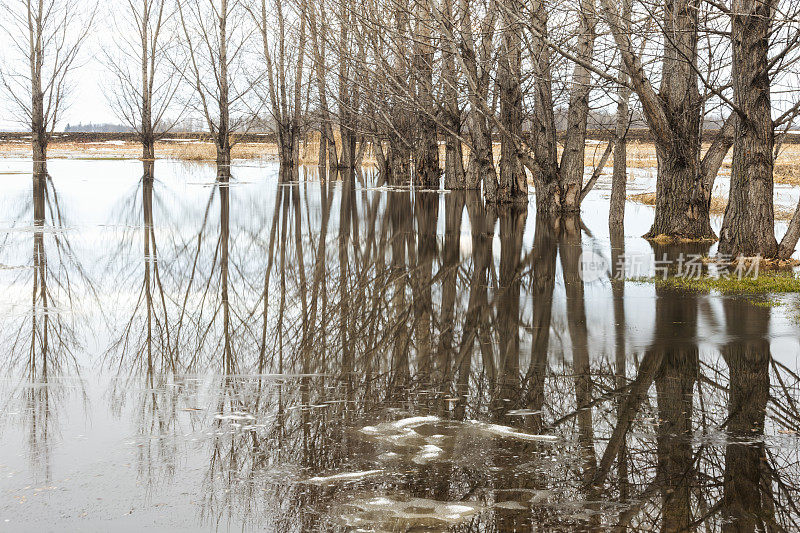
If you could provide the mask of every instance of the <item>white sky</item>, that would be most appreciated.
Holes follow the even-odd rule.
[[[67,123],[103,123],[107,122],[120,123],[103,93],[103,82],[109,79],[108,71],[101,61],[103,46],[113,46],[113,33],[108,23],[109,15],[102,6],[93,27],[93,33],[84,44],[78,68],[72,71],[69,79],[74,88],[68,100],[69,107],[62,115],[56,130],[62,130]],[[4,95],[0,95],[0,129],[17,131],[26,129],[13,120],[12,112]],[[11,48],[6,32],[0,30],[0,54],[4,60]],[[108,4],[116,4],[117,0],[113,0]]]

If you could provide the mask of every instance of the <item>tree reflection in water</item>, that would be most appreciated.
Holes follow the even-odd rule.
[[[578,216],[550,219],[510,207],[485,206],[478,192],[441,193],[375,187],[377,177],[359,170],[317,177],[307,168],[249,185],[224,170],[204,189],[201,204],[180,198],[146,162],[141,180],[123,203],[126,226],[98,283],[134,296],[116,303],[121,309],[103,363],[113,371],[111,402],[117,417],[135,417],[138,476],[151,493],[169,485],[184,485],[194,496],[193,519],[210,526],[291,530],[451,528],[464,531],[527,530],[532,528],[678,530],[790,530],[797,527],[797,444],[783,433],[798,430],[797,374],[772,356],[770,321],[775,310],[748,300],[613,279],[628,246],[624,236],[612,230],[610,243],[594,236]],[[6,338],[13,338],[10,373],[45,385],[58,367],[68,374],[75,347],[86,333],[69,312],[77,297],[68,279],[83,272],[60,231],[44,232],[46,178],[34,187],[34,277],[24,281],[33,287],[33,312],[4,321]],[[609,257],[611,272],[590,283],[581,276],[584,249]],[[708,245],[652,246],[655,257],[707,252]],[[63,260],[58,270],[43,252],[49,235]],[[202,462],[198,480],[178,466],[189,460]],[[654,308],[654,322],[638,311],[645,305]],[[53,387],[28,387],[39,396]],[[23,346],[40,357],[25,360]]]
[[[19,225],[18,231],[7,234],[3,249],[20,253],[0,262],[18,266],[7,271],[11,278],[6,282],[21,291],[18,302],[13,297],[6,300],[7,307],[0,323],[0,338],[6,351],[1,364],[10,379],[3,381],[3,412],[19,413],[18,421],[26,430],[29,459],[34,478],[39,482],[50,482],[52,473],[51,440],[58,431],[58,412],[70,394],[83,395],[78,357],[81,346],[79,331],[84,324],[73,311],[79,297],[93,295],[93,287],[72,247],[63,210],[52,177],[39,165],[34,165],[30,192],[20,204],[22,208],[16,219]],[[32,256],[24,257],[22,250],[28,250],[32,236]],[[6,423],[14,424],[18,420],[12,416]],[[22,297],[25,290],[29,290],[27,298]],[[26,225],[32,216],[32,226]]]

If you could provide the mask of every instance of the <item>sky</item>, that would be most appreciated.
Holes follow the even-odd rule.
[[[108,14],[101,8],[93,27],[92,35],[83,45],[80,62],[69,78],[73,86],[68,102],[69,107],[61,115],[57,130],[62,130],[67,123],[120,123],[103,92],[103,84],[109,80],[109,73],[102,61],[103,55],[101,51],[106,46],[113,45],[114,35],[108,20]],[[6,98],[3,94],[0,98],[0,129],[16,131],[26,129],[13,120],[13,113]],[[12,48],[7,31],[0,31],[0,58],[5,66],[10,63],[5,58]],[[109,4],[116,4],[117,0],[112,0]]]

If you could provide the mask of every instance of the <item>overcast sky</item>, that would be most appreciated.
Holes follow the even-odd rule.
[[[67,123],[88,123],[119,122],[103,93],[102,86],[109,78],[109,73],[101,61],[103,47],[113,43],[113,35],[107,22],[108,14],[101,9],[93,28],[93,33],[83,45],[80,66],[72,72],[70,79],[74,88],[68,100],[69,107],[62,115],[57,129],[61,131]],[[28,129],[13,120],[12,110],[3,94],[0,98],[0,130],[23,130]],[[11,47],[6,33],[0,30],[0,53],[4,58]],[[109,3],[116,4],[117,0],[113,0]]]

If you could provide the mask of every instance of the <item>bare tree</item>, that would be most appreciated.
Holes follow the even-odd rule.
[[[501,151],[498,196],[493,199],[500,203],[520,203],[527,204],[527,179],[524,168],[519,156],[518,140],[521,136],[523,117],[521,84],[522,80],[522,26],[518,21],[522,5],[516,0],[504,0],[501,4],[501,32],[502,38],[498,63],[497,82],[500,106],[501,140]]]
[[[629,125],[629,105],[631,90],[626,84],[621,84],[617,93],[617,115],[615,135],[615,144],[613,157],[612,186],[609,211],[609,226],[613,233],[624,234],[624,217],[627,183],[627,132]],[[622,0],[622,19],[627,31],[630,31],[630,22],[632,7],[632,0]],[[624,61],[620,59],[619,74],[621,81],[628,83],[627,72],[625,68]]]
[[[255,17],[262,40],[264,56],[266,62],[270,108],[276,131],[282,171],[288,172],[295,168],[299,162],[299,144],[301,133],[304,58],[306,41],[307,1],[300,0],[299,11],[293,20],[286,17],[284,1],[276,0],[268,11],[266,0],[261,0],[259,13]],[[298,43],[292,47],[291,42]],[[293,73],[290,66],[294,66]]]
[[[196,106],[206,121],[216,147],[216,163],[223,168],[229,168],[231,159],[232,134],[249,126],[256,114],[246,99],[260,78],[248,76],[248,62],[245,57],[254,29],[243,0],[178,0],[178,12],[188,64],[186,78],[195,91],[199,102]]]
[[[106,65],[117,80],[117,86],[109,94],[109,99],[119,118],[136,131],[143,148],[143,160],[153,160],[155,156],[155,142],[175,125],[181,114],[177,114],[169,121],[165,116],[178,89],[180,77],[174,68],[176,62],[170,56],[175,44],[175,28],[170,27],[175,15],[173,0],[125,0],[122,10],[112,9],[116,29],[115,34],[116,47],[106,51]]]
[[[442,5],[442,23],[443,27],[441,32],[442,48],[442,78],[443,120],[445,124],[445,187],[449,189],[462,189],[466,187],[461,136],[462,130],[462,113],[460,103],[459,73],[457,67],[457,44],[449,37],[454,35],[456,20],[460,13],[455,13],[454,0],[443,0]]]
[[[310,30],[313,48],[313,62],[317,86],[317,94],[319,110],[320,130],[319,166],[325,166],[326,156],[331,170],[338,168],[338,160],[336,148],[336,142],[333,132],[331,114],[327,94],[328,61],[326,56],[328,32],[328,24],[326,19],[325,0],[318,1],[319,9],[319,14],[317,14],[317,7],[313,4],[307,5]]]
[[[414,30],[413,65],[413,78],[415,82],[415,96],[418,103],[417,107],[415,165],[415,181],[419,186],[438,188],[440,174],[437,129],[435,118],[433,87],[433,72],[434,50],[432,42],[432,29],[426,1],[416,0],[414,4],[415,25]]]
[[[35,170],[46,171],[47,147],[57,123],[66,106],[66,98],[70,89],[70,76],[78,63],[79,53],[90,31],[96,9],[90,3],[73,0],[3,0],[0,5],[3,15],[0,23],[11,44],[10,53],[2,69],[2,83],[19,121],[29,126],[32,134],[32,147]]]
[[[612,0],[602,0],[612,34],[630,76],[632,86],[641,101],[644,114],[655,142],[658,164],[655,220],[647,236],[666,235],[676,237],[709,238],[714,236],[710,223],[710,199],[704,194],[700,155],[702,101],[698,86],[698,6],[694,0],[664,0],[660,22],[662,35],[661,80],[657,93],[646,73],[640,55],[634,51],[630,34],[626,32],[626,24]]]
[[[593,88],[590,70],[587,65],[591,65],[595,48],[596,28],[595,0],[580,0],[578,13],[579,21],[575,63],[571,83],[564,148],[561,160],[561,182],[559,187],[562,210],[568,212],[579,211],[582,197],[587,124],[589,113],[589,95]]]

